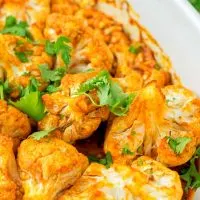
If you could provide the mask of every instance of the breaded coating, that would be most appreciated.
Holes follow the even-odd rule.
[[[115,162],[120,163],[124,163],[129,164],[136,156],[141,155],[147,155],[152,157],[160,161],[168,166],[176,166],[181,165],[185,163],[191,158],[195,151],[197,146],[197,142],[198,136],[195,135],[195,131],[191,128],[186,127],[174,123],[175,119],[174,118],[168,119],[166,117],[170,109],[166,103],[165,98],[166,98],[165,94],[161,92],[155,83],[151,83],[140,91],[132,104],[130,109],[127,115],[122,117],[116,117],[113,121],[109,128],[108,126],[104,147],[105,152],[110,151],[112,155]],[[185,137],[189,139],[189,141],[184,148],[183,151],[178,154],[171,148],[168,141],[168,137],[175,139],[179,137],[183,138]],[[176,110],[171,110],[171,114]]]
[[[78,179],[88,166],[88,158],[78,152],[72,145],[68,144],[63,141],[59,139],[53,138],[46,138],[38,141],[30,138],[23,141],[20,146],[18,150],[18,157],[17,159],[20,170],[20,177],[22,181],[22,185],[25,193],[23,199],[26,200],[49,200],[54,199],[58,193],[74,184],[74,182]]]
[[[14,143],[14,147],[16,147],[21,140],[26,138],[30,133],[31,132],[31,128],[29,120],[26,114],[23,113],[12,106],[6,104],[8,103],[4,102],[6,101],[0,100],[0,135],[3,135],[8,136],[12,138]]]
[[[106,106],[102,107],[95,106],[90,100],[89,98],[84,95],[77,97],[73,97],[73,91],[78,88],[80,84],[93,77],[98,73],[94,72],[89,72],[91,73],[73,74],[68,74],[62,79],[61,86],[61,91],[51,94],[47,94],[42,97],[45,106],[48,114],[39,122],[39,126],[40,130],[47,130],[54,127],[58,128],[63,133],[62,135],[63,139],[67,142],[73,143],[77,140],[86,138],[92,135],[92,134],[99,126],[101,122],[107,120],[109,115],[109,111]],[[92,95],[96,98],[96,93]]]
[[[15,88],[19,85],[26,86],[28,85],[30,77],[34,77],[40,81],[42,84],[43,82],[41,76],[40,71],[38,67],[40,64],[44,64],[45,63],[50,65],[48,66],[52,66],[52,58],[45,53],[44,49],[44,45],[34,45],[30,43],[25,39],[14,35],[4,35],[0,34],[0,47],[1,51],[0,52],[1,66],[4,70],[6,75],[6,77],[11,85]],[[20,52],[25,53],[27,52],[27,62],[23,62],[16,56],[16,52]]]
[[[1,162],[0,169],[0,199],[3,200],[20,200],[22,196],[20,189],[20,180],[14,155],[13,150],[13,144],[11,138],[10,138],[6,136],[0,135],[0,158]]]
[[[41,0],[43,1],[37,0],[4,0],[1,6],[0,11],[0,25],[1,29],[4,26],[5,18],[10,15],[14,16],[18,20],[27,21],[30,27],[30,31],[34,39],[39,40],[44,39],[43,34],[43,28],[44,28],[47,16],[50,12],[50,0]]]
[[[147,157],[141,157],[132,163],[131,167],[129,166],[118,164],[114,164],[107,170],[103,165],[92,163],[87,169],[81,178],[76,182],[74,186],[65,192],[64,195],[59,198],[59,200],[91,200],[95,199],[102,200],[126,200],[130,199],[153,200],[163,199],[174,200],[181,200],[182,195],[183,193],[181,185],[180,179],[177,173],[167,168],[161,164]]]

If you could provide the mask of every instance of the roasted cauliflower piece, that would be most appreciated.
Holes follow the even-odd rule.
[[[18,157],[17,159],[20,170],[20,177],[22,181],[22,185],[25,193],[23,199],[26,200],[51,200],[55,199],[58,193],[74,184],[74,182],[78,179],[88,166],[88,159],[83,155],[76,150],[72,145],[68,144],[63,141],[59,139],[53,138],[46,138],[38,141],[30,138],[23,141],[20,146],[18,150]]]
[[[91,78],[97,74],[96,72],[89,72],[91,73],[75,74],[68,74],[62,79],[61,84],[61,91],[51,94],[47,94],[42,97],[45,106],[48,113],[39,123],[39,128],[42,130],[47,130],[54,127],[58,128],[63,134],[63,139],[67,142],[72,143],[79,139],[83,139],[89,137],[99,126],[101,122],[107,120],[109,115],[109,111],[107,107],[100,107],[96,106],[91,102],[89,98],[83,95],[76,97],[72,96],[74,90],[78,88],[80,84]]]
[[[6,77],[13,88],[16,88],[18,85],[27,86],[29,82],[30,77],[32,76],[39,80],[42,84],[43,83],[38,65],[46,63],[50,66],[52,66],[52,58],[45,53],[44,50],[44,46],[42,45],[34,45],[30,43],[25,39],[24,38],[13,35],[1,35],[0,33],[0,48],[2,49],[0,52],[0,56],[1,62],[0,66],[4,69],[6,76]],[[20,60],[21,57],[17,54],[19,54],[22,53],[26,55],[26,60]]]
[[[108,46],[113,54],[114,59],[112,72],[116,77],[120,77],[129,76],[132,72],[136,71],[140,71],[141,75],[142,75],[142,79],[145,85],[153,80],[157,81],[157,84],[162,87],[170,83],[171,76],[169,72],[164,70],[157,64],[153,51],[147,46],[143,40],[141,35],[139,41],[132,39],[124,28],[122,24],[115,20],[111,17],[96,9],[92,8],[90,9],[85,9],[80,11],[79,16],[82,16],[83,20],[85,20],[84,24],[87,24],[88,27],[93,29],[101,34],[101,39],[105,41]]]
[[[200,100],[194,93],[182,86],[173,85],[163,88],[163,90],[162,90],[165,96],[165,100],[167,105],[167,108],[165,114],[165,119],[174,121],[180,125],[184,127],[193,131],[197,139],[198,144],[200,144],[200,137],[199,133],[200,129]]]
[[[74,14],[81,9],[88,8],[95,6],[96,0],[52,0],[51,3],[51,11],[54,12],[63,14],[72,15]]]
[[[5,22],[5,18],[10,15],[14,16],[15,17],[19,20],[26,21],[29,25],[29,29],[34,39],[39,40],[44,39],[43,33],[43,29],[45,25],[46,19],[50,11],[50,0],[42,0],[44,1],[37,0],[29,0],[25,1],[17,0],[7,0],[2,3],[0,11],[0,25],[1,29],[3,27]]]
[[[12,106],[6,104],[8,103],[4,102],[6,101],[0,100],[0,135],[2,135],[7,136],[12,138],[14,143],[14,148],[15,150],[21,140],[26,138],[30,133],[31,132],[31,128],[29,120],[27,116]]]
[[[17,167],[13,151],[13,144],[11,138],[10,138],[6,136],[0,135],[0,158],[1,162],[0,169],[0,199],[3,200],[19,200],[23,197],[22,196],[20,188],[20,184],[21,184],[19,176],[17,169]]]
[[[92,69],[104,69],[111,70],[113,61],[113,56],[110,50],[103,40],[101,40],[99,34],[88,27],[84,27],[84,24],[81,22],[82,18],[70,15],[65,15],[58,13],[54,13],[49,15],[47,19],[47,24],[44,33],[47,38],[51,40],[55,40],[61,35],[69,37],[72,43],[73,50],[72,54],[71,63],[69,69],[69,73],[74,73],[83,72]],[[55,18],[58,20],[55,22]]]
[[[186,126],[174,124],[175,118],[167,119],[166,116],[169,111],[169,107],[166,105],[164,93],[161,92],[155,83],[151,83],[140,91],[132,104],[127,116],[119,117],[115,118],[112,123],[108,128],[104,145],[105,152],[110,151],[115,162],[129,164],[137,155],[147,155],[156,159],[169,166],[177,166],[186,163],[193,155],[197,146],[197,141],[198,137],[195,135],[195,131]],[[175,147],[182,144],[184,146],[178,150]],[[175,146],[171,143],[175,143]]]
[[[80,8],[77,3],[73,0],[52,0],[51,3],[51,12],[54,13],[58,13],[70,15],[74,15]]]
[[[181,185],[180,179],[177,173],[167,168],[161,164],[147,157],[141,157],[133,162],[131,166],[113,164],[110,169],[106,169],[103,165],[97,164],[91,164],[87,169],[81,178],[76,182],[74,186],[65,192],[58,200],[90,200],[95,199],[108,200],[126,200],[131,199],[152,200],[161,199],[172,200],[174,199],[181,200],[182,195],[183,193]]]

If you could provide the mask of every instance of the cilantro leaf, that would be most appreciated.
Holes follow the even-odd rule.
[[[29,85],[21,92],[22,97],[18,101],[14,102],[10,100],[9,99],[9,103],[20,110],[25,113],[32,118],[37,121],[41,120],[45,115],[44,109],[45,110],[43,102],[42,103],[41,93],[38,88],[38,83],[36,79],[32,78]]]
[[[4,100],[5,95],[9,95],[12,90],[10,86],[9,87],[9,83],[7,79],[5,82],[1,82],[0,80],[0,99],[3,100]]]
[[[60,54],[62,59],[66,66],[68,66],[70,62],[71,58],[71,47],[67,44],[70,42],[69,38],[68,38],[64,36],[60,36],[57,40],[58,41],[54,42],[46,41],[45,48],[46,53],[47,53],[52,56],[58,56]]]
[[[111,80],[110,73],[109,75],[108,71],[105,70],[100,72],[97,76],[92,78],[81,84],[75,95],[83,95],[83,94],[89,97],[94,104],[98,106],[103,106],[107,105],[112,113],[118,116],[124,116],[127,112],[135,96],[134,94],[127,94],[123,92],[121,88],[118,84]],[[99,104],[97,104],[87,92],[93,90],[96,89],[99,100]]]
[[[25,53],[23,52],[21,52],[15,51],[15,54],[21,62],[25,63],[29,61]]]
[[[197,11],[200,12],[200,0],[189,0],[189,1],[194,7],[194,9],[195,7]]]
[[[64,67],[60,67],[56,69],[52,70],[51,71],[48,67],[48,65],[43,64],[45,65],[39,65],[39,67],[41,74],[42,78],[47,82],[53,81],[51,82],[60,81],[65,74],[66,73],[66,69]]]
[[[0,99],[3,100],[4,100],[4,90],[3,85],[0,85]]]
[[[47,136],[53,131],[56,129],[54,128],[53,128],[49,130],[39,131],[31,134],[30,137],[31,137],[36,140],[39,140]]]
[[[6,28],[14,26],[17,22],[15,17],[11,16],[8,16],[6,19],[5,26]]]
[[[59,89],[59,87],[55,85],[48,85],[46,89],[46,92],[49,93],[53,93],[58,91]]]
[[[181,154],[185,148],[187,144],[191,141],[191,138],[185,137],[171,138],[173,137],[166,137],[168,141],[168,143],[171,149],[177,154]]]
[[[88,158],[90,162],[95,162],[106,166],[106,168],[110,168],[110,166],[111,166],[113,162],[111,153],[109,152],[107,152],[104,158],[100,159],[93,155],[88,156]]]
[[[185,168],[183,168],[180,174],[181,178],[186,182],[186,186],[185,189],[187,192],[189,188],[194,188],[196,189],[200,187],[200,174],[197,169],[195,163],[195,162],[200,156],[200,146],[196,151],[194,155],[190,161],[188,166]]]
[[[46,90],[48,93],[52,93],[58,91],[58,88],[60,84],[62,78],[65,74],[66,73],[66,69],[64,67],[60,67],[56,69],[52,70],[51,71],[48,67],[48,65],[39,65],[39,70],[40,68],[41,75],[44,80],[49,83],[49,84],[46,89]]]
[[[0,31],[0,33],[5,34],[11,34],[19,36],[28,38],[32,40],[32,37],[30,33],[27,28],[28,28],[28,26],[27,22],[23,21],[21,21],[17,22],[16,18],[12,16],[8,16],[6,19],[5,25],[3,29],[3,30]]]
[[[122,152],[122,154],[125,155],[134,155],[134,152],[130,151],[129,146],[127,144],[123,147]]]
[[[129,49],[129,53],[130,52],[134,54],[138,54],[141,50],[141,47],[140,46],[136,47],[132,45],[131,45]]]

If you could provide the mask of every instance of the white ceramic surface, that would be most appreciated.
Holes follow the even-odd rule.
[[[134,8],[140,15],[141,22],[151,33],[154,37],[160,44],[163,49],[169,56],[177,73],[181,78],[184,84],[189,88],[193,90],[200,95],[200,16],[186,0],[129,0],[132,4]]]
[[[186,0],[128,0],[133,5],[134,9],[140,16],[140,21],[154,37],[159,43],[163,50],[168,54],[177,73],[180,77],[182,81],[186,86],[194,91],[200,95],[200,16]],[[196,195],[195,200],[200,200],[200,189]]]

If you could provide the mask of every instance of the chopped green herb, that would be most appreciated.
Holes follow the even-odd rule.
[[[62,36],[61,36],[56,40],[58,41],[54,42],[46,41],[45,48],[46,53],[47,53],[52,56],[58,56],[60,54],[62,59],[64,62],[66,66],[68,66],[70,62],[71,58],[71,50],[72,50],[70,46],[69,47],[69,42],[70,42],[69,38]]]
[[[134,54],[138,54],[141,50],[141,47],[139,46],[140,47],[136,47],[132,45],[131,45],[129,49],[129,53],[130,52]]]
[[[122,152],[122,154],[125,155],[134,155],[134,152],[130,151],[129,146],[127,144],[123,147]]]
[[[46,92],[49,93],[53,93],[59,91],[59,86],[53,85],[48,85],[46,89]]]
[[[141,155],[143,155],[143,147],[142,144],[139,148],[138,146],[137,152]]]
[[[4,100],[4,92],[3,85],[0,85],[0,99],[3,100]]]
[[[173,137],[166,137],[169,145],[172,150],[177,154],[181,154],[184,150],[186,146],[191,140],[191,138],[185,137],[171,138]]]
[[[159,71],[161,68],[161,67],[157,62],[154,66],[155,69]]]
[[[56,69],[52,70],[49,69],[48,65],[44,64],[43,65],[39,65],[39,67],[41,74],[42,78],[47,82],[53,81],[51,82],[60,81],[65,74],[66,73],[66,69],[64,67],[60,67]]]
[[[46,92],[51,93],[55,92],[59,90],[60,83],[62,78],[66,73],[66,69],[64,67],[60,67],[56,69],[52,70],[49,69],[48,65],[47,65],[43,64],[45,65],[39,65],[39,70],[40,68],[41,75],[44,80],[49,83],[48,87],[46,88]]]
[[[24,41],[22,40],[18,40],[16,44],[18,46],[25,44],[24,43]]]
[[[200,11],[200,0],[189,0],[189,1],[194,7],[199,13]]]
[[[53,128],[49,130],[39,131],[32,134],[29,136],[36,140],[39,140],[47,136],[53,131],[56,129],[54,128]]]
[[[9,99],[9,103],[14,106],[20,110],[25,113],[32,118],[37,121],[41,120],[45,115],[45,109],[42,100],[41,96],[41,92],[39,91],[38,86],[39,85],[36,79],[32,78],[30,81],[30,83],[26,88],[21,90],[21,97],[19,101],[14,102],[10,100]]]
[[[111,166],[113,162],[111,153],[109,152],[107,152],[105,156],[105,158],[100,159],[93,155],[88,156],[89,161],[92,162],[97,162],[98,163],[106,166],[106,168],[110,168],[110,166]]]
[[[193,188],[193,189],[195,188],[196,189],[200,187],[200,173],[199,173],[197,168],[195,164],[195,162],[200,156],[200,146],[196,151],[194,155],[190,161],[189,162],[187,166],[181,170],[181,177],[186,183],[185,191],[186,190],[187,192],[189,188]]]
[[[21,62],[25,63],[29,61],[25,53],[23,52],[21,52],[15,51],[15,54]]]
[[[131,133],[132,136],[135,136],[137,134],[135,130],[132,130]]]
[[[142,166],[144,164],[144,160],[143,162],[142,158],[138,158],[137,160],[137,164],[138,166]]]
[[[123,116],[127,113],[132,102],[135,96],[134,94],[127,94],[123,92],[121,88],[116,82],[112,81],[109,72],[105,70],[99,73],[96,77],[92,78],[81,84],[78,90],[74,95],[84,95],[88,96],[95,105],[99,106],[103,106],[107,105],[112,113],[113,113],[118,116]],[[91,96],[86,92],[96,89],[99,100],[99,104],[95,103],[95,102]]]
[[[30,38],[28,39],[32,40],[32,37],[30,33],[27,28],[28,28],[28,24],[24,21],[21,21],[17,22],[16,18],[12,16],[8,16],[6,19],[5,25],[3,29],[3,30],[0,31],[0,33],[5,34],[10,34],[17,35],[23,37]]]
[[[10,94],[12,90],[10,86],[9,87],[9,83],[7,79],[5,82],[0,81],[0,99],[3,100],[4,100],[5,96],[5,95],[9,95]]]

